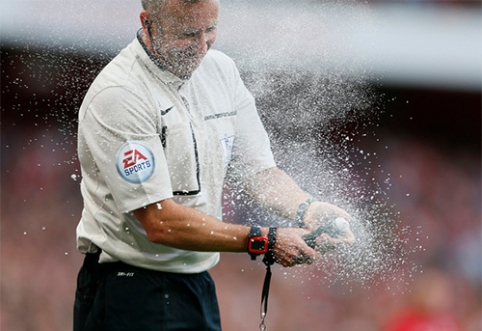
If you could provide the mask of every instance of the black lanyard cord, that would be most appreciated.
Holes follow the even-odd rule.
[[[276,241],[276,232],[277,228],[271,227],[268,234],[268,252],[264,255],[263,262],[266,266],[266,273],[263,285],[262,294],[261,300],[260,311],[261,322],[259,326],[261,331],[266,330],[266,326],[264,323],[265,318],[267,314],[268,304],[268,300],[270,284],[272,274],[271,269],[271,265],[275,263],[274,254],[274,248]]]

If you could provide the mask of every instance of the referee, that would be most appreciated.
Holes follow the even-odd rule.
[[[216,39],[219,7],[219,0],[143,0],[140,18],[141,28],[132,42],[105,67],[91,85],[80,108],[78,134],[78,152],[82,174],[81,190],[84,206],[77,230],[77,249],[86,256],[79,273],[74,310],[74,331],[178,330],[213,331],[222,330],[214,283],[207,271],[218,263],[221,252],[248,252],[253,259],[269,252],[277,263],[287,267],[312,261],[317,257],[317,251],[306,244],[302,237],[329,218],[339,216],[350,219],[345,211],[333,205],[318,201],[300,189],[290,177],[276,167],[268,137],[257,113],[254,99],[243,83],[232,59],[211,47]],[[292,220],[296,227],[272,229],[222,223],[222,191],[226,176],[231,176],[243,184],[252,199],[273,213]],[[353,234],[349,231],[339,240],[322,234],[317,242],[333,244],[354,241]]]

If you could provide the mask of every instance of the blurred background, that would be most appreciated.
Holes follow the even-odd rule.
[[[271,137],[278,165],[295,178],[308,192],[342,206],[355,216],[354,228],[361,238],[352,250],[325,255],[317,264],[289,269],[274,268],[267,321],[268,330],[408,331],[413,330],[481,330],[481,89],[482,27],[480,1],[327,1],[235,0],[222,2],[218,36],[215,46],[235,59],[247,85],[256,98],[261,116]],[[83,258],[75,249],[75,230],[82,208],[79,186],[81,178],[76,155],[77,111],[90,83],[106,63],[134,38],[139,25],[140,0],[43,0],[5,0],[0,3],[1,53],[1,226],[0,329],[6,331],[71,330],[76,276]],[[211,271],[217,284],[224,331],[258,330],[261,290],[265,269],[261,262],[253,262],[243,254],[223,254],[220,264]],[[283,222],[261,212],[233,185],[225,189],[225,221],[245,224]]]

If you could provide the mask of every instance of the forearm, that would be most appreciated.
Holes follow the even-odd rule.
[[[171,198],[158,203],[134,211],[134,214],[144,227],[150,240],[153,242],[180,249],[196,251],[242,252],[246,251],[248,234],[250,227],[224,223],[200,211],[191,208],[176,204]],[[268,232],[264,228],[263,232]]]
[[[298,208],[301,204],[309,199],[310,195],[302,190],[287,174],[278,168],[271,168],[253,176],[245,185],[246,189],[252,198],[265,209],[274,214],[288,219],[295,220]]]
[[[143,226],[150,240],[155,243],[186,250],[210,252],[246,252],[250,228],[246,226],[224,223],[198,210],[177,204],[171,199],[167,199],[158,203],[152,204],[134,211],[133,213]],[[304,235],[308,234],[308,230],[297,228],[299,229],[278,228],[277,233],[277,239],[274,249],[275,261],[285,266],[291,266],[315,258],[315,251],[307,245],[303,239]],[[298,206],[298,202],[293,203],[289,198],[279,197],[275,193],[272,198],[278,199],[276,203],[267,203],[281,212],[294,217]],[[303,202],[307,196],[299,188],[296,192],[298,201]],[[268,235],[268,228],[264,227],[260,229],[264,237]],[[290,204],[288,208],[278,207],[282,204],[286,206]],[[262,197],[263,201],[268,201],[267,197]],[[268,193],[274,194],[270,189]]]
[[[326,202],[312,201],[304,210],[300,210],[300,206],[311,198],[309,194],[305,192],[284,172],[277,168],[271,168],[252,177],[246,185],[248,192],[255,201],[272,213],[291,220],[296,221],[296,226],[303,226],[310,230],[316,229],[320,223],[340,216],[350,220],[350,215],[345,211],[338,207]]]

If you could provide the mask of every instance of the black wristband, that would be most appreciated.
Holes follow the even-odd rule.
[[[305,227],[304,220],[304,218],[306,211],[311,204],[312,203],[319,200],[313,197],[310,197],[307,201],[303,202],[298,208],[296,215],[295,221],[298,227],[303,228]]]
[[[263,262],[268,266],[274,264],[275,261],[274,256],[274,247],[276,243],[276,234],[277,228],[275,227],[271,227],[269,228],[268,237],[268,251],[265,255],[263,259]]]
[[[274,248],[276,241],[276,234],[277,228],[275,227],[271,227],[269,228],[268,237],[268,252],[271,252],[275,249]]]

